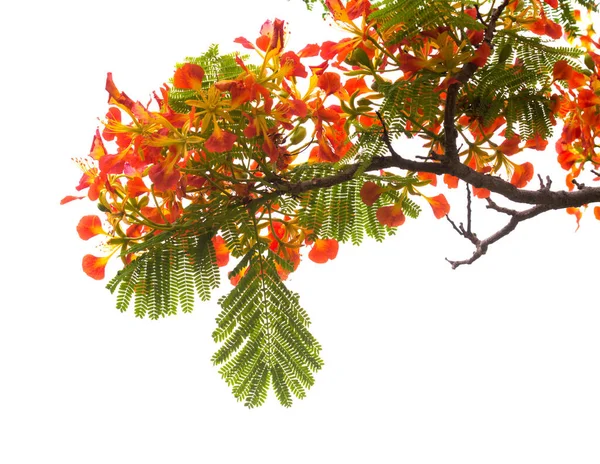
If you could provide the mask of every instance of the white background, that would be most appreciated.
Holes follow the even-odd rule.
[[[209,360],[216,347],[210,338],[217,312],[216,297],[191,313],[157,321],[137,320],[131,312],[120,314],[103,283],[90,280],[80,269],[81,256],[94,251],[74,230],[80,216],[96,212],[94,204],[82,201],[59,207],[60,198],[73,193],[81,173],[69,158],[87,155],[98,120],[106,111],[105,77],[112,70],[117,87],[143,102],[171,76],[176,62],[201,53],[212,43],[219,43],[223,52],[242,50],[232,40],[240,35],[254,41],[263,21],[276,17],[289,21],[292,51],[336,35],[317,12],[307,12],[301,0],[239,1],[103,1],[79,2],[35,0],[4,5],[0,14],[0,136],[0,168],[2,268],[0,310],[0,463],[192,463],[213,462],[284,463],[315,462],[372,463],[598,463],[600,458],[600,320],[597,275],[599,225],[589,211],[576,234],[574,218],[558,211],[524,224],[474,265],[453,271],[443,258],[464,259],[472,249],[452,231],[447,221],[435,221],[427,205],[419,221],[408,221],[388,243],[342,247],[336,260],[320,267],[305,259],[289,283],[313,319],[311,329],[322,344],[326,365],[306,399],[285,410],[271,396],[264,407],[249,411],[236,401]],[[476,226],[483,236],[499,224],[493,216],[475,216]],[[555,153],[536,153],[534,160],[554,162]],[[553,175],[555,186],[562,186],[564,173]],[[458,222],[465,212],[456,207],[451,213]]]

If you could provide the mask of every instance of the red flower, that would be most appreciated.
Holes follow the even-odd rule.
[[[377,220],[383,225],[390,227],[396,227],[402,225],[405,221],[405,216],[402,210],[401,204],[396,204],[391,206],[385,206],[378,209],[376,213]]]
[[[483,67],[486,63],[489,56],[491,52],[491,48],[487,42],[483,42],[476,51],[471,61],[473,63],[479,67]]]
[[[317,239],[314,243],[313,247],[309,253],[308,257],[315,263],[324,263],[328,261],[336,258],[338,252],[339,246],[337,240],[333,239]]]
[[[89,240],[90,238],[100,234],[106,234],[102,227],[101,221],[99,217],[95,215],[89,215],[82,217],[77,226],[77,230],[79,237],[83,240]]]
[[[202,67],[196,64],[190,63],[185,63],[184,65],[176,70],[173,79],[174,85],[179,88],[184,89],[192,89],[198,91],[202,90],[202,82],[204,75],[204,71]]]
[[[514,185],[519,188],[525,187],[530,180],[532,179],[534,171],[533,165],[528,162],[521,165],[515,165],[513,174],[510,182]]]
[[[375,202],[380,196],[384,189],[374,182],[368,181],[363,184],[360,191],[360,195],[363,202],[368,206],[372,206]]]
[[[216,258],[216,263],[218,267],[222,267],[227,265],[229,260],[229,251],[226,244],[225,240],[220,236],[215,236],[211,239],[215,250]]]
[[[443,180],[450,189],[453,189],[458,187],[459,178],[451,175],[449,174],[444,174]]]
[[[341,85],[340,80],[340,75],[336,73],[330,72],[325,72],[319,76],[317,84],[319,88],[323,89],[326,93],[326,95],[330,95],[336,92],[340,89]]]
[[[232,149],[234,144],[238,137],[234,134],[220,129],[219,126],[215,126],[215,128],[211,136],[205,141],[204,147],[211,152],[216,153],[221,153],[229,151]]]
[[[482,188],[472,187],[472,190],[475,197],[479,198],[484,199],[489,197],[491,193],[488,189]]]
[[[435,218],[439,219],[447,215],[450,210],[450,206],[448,202],[443,194],[438,195],[430,198],[428,197],[424,197],[428,202],[432,208]]]
[[[100,280],[104,279],[105,275],[105,268],[110,256],[100,257],[93,256],[88,254],[83,257],[82,262],[82,267],[84,272],[90,277],[96,280]]]
[[[505,139],[502,143],[498,148],[498,152],[499,151],[508,156],[510,156],[520,151],[519,144],[521,141],[519,134],[514,134],[510,139]]]

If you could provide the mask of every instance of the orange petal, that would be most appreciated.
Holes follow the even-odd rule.
[[[510,156],[520,151],[519,144],[521,142],[520,135],[515,134],[509,139],[505,139],[502,143],[498,148],[499,151],[508,156]]]
[[[443,194],[440,194],[432,198],[426,197],[425,198],[429,203],[432,208],[435,218],[439,219],[447,215],[450,210],[450,206],[448,202]]]
[[[525,187],[530,180],[532,179],[534,171],[533,165],[528,162],[521,165],[515,165],[513,174],[510,182],[514,185],[519,188]]]
[[[488,43],[484,41],[479,47],[476,51],[473,58],[470,61],[479,67],[483,67],[486,63],[491,53],[491,49]]]
[[[204,75],[204,71],[202,67],[196,64],[190,63],[185,63],[182,67],[178,68],[175,72],[173,80],[175,86],[182,89],[193,89],[197,91],[202,90],[202,82]]]
[[[338,252],[339,246],[337,240],[333,239],[317,239],[314,243],[313,247],[310,251],[308,256],[313,262],[318,263],[324,263],[328,261],[336,258]]]
[[[164,192],[171,190],[175,190],[181,174],[177,167],[164,162],[153,165],[150,169],[149,174],[150,179],[158,191]]]
[[[82,262],[82,267],[84,272],[90,277],[96,280],[100,280],[104,279],[105,275],[105,268],[107,263],[110,256],[102,257],[98,257],[88,254],[83,257]]]
[[[429,180],[431,185],[434,186],[438,185],[437,184],[437,175],[433,173],[425,172],[418,172],[417,174],[419,179],[424,180]]]
[[[594,215],[597,220],[600,220],[600,206],[596,206],[595,208],[594,206]]]
[[[566,208],[566,210],[568,214],[574,215],[576,218],[577,226],[576,231],[579,229],[580,225],[580,220],[582,216],[582,211],[578,208],[572,207]],[[593,214],[596,214],[595,210]]]
[[[543,139],[539,134],[540,133],[536,133],[533,138],[526,141],[525,148],[529,148],[541,151],[545,150],[548,144],[548,141]]]
[[[383,190],[379,185],[371,181],[366,181],[361,188],[360,195],[363,202],[368,206],[372,206],[374,203],[380,196]]]
[[[390,227],[396,227],[402,225],[405,221],[405,216],[402,210],[401,204],[395,204],[391,206],[385,206],[378,209],[376,213],[377,220],[383,225]]]
[[[83,240],[89,240],[90,238],[100,234],[105,234],[104,230],[103,230],[101,221],[99,217],[95,215],[88,215],[83,217],[82,217],[77,226],[77,230],[79,237]]]
[[[60,205],[63,205],[72,201],[85,198],[85,196],[77,196],[67,195],[69,196],[65,196],[60,202]]]
[[[338,91],[341,86],[340,75],[336,73],[330,72],[325,72],[319,76],[317,84],[319,88],[323,89],[326,93],[326,95],[330,95]]]
[[[229,251],[226,244],[225,240],[220,236],[213,236],[212,241],[216,255],[216,263],[218,267],[222,267],[227,265],[229,260]]]
[[[229,151],[232,149],[237,137],[235,134],[225,131],[221,130],[217,125],[214,130],[212,135],[205,141],[204,147],[211,152],[216,153],[221,153]]]
[[[559,60],[554,64],[553,69],[553,76],[554,80],[568,80],[571,76],[573,72],[573,69],[569,63],[565,60]]]
[[[489,197],[491,193],[488,189],[482,188],[472,187],[473,195],[478,198],[484,199]]]
[[[458,184],[459,178],[456,177],[449,174],[444,174],[443,180],[449,188],[453,189],[458,187]]]
[[[333,15],[335,20],[338,21],[349,23],[350,19],[344,6],[340,0],[327,0],[325,1],[327,7]]]

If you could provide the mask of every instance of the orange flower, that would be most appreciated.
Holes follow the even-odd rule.
[[[488,189],[482,188],[472,187],[472,190],[475,197],[479,198],[484,199],[489,197],[491,193]]]
[[[558,60],[553,67],[553,76],[554,80],[569,80],[573,72],[573,69],[569,63],[565,60]]]
[[[363,184],[360,191],[360,195],[363,202],[368,206],[372,206],[375,202],[380,196],[384,189],[374,182],[368,181]]]
[[[340,89],[341,85],[340,80],[340,75],[336,73],[330,72],[325,72],[320,75],[318,79],[317,86],[325,91],[326,95],[330,95],[336,92]]]
[[[447,215],[450,210],[450,206],[448,202],[443,194],[440,194],[431,198],[423,196],[428,202],[432,208],[435,218],[439,219]]]
[[[183,89],[192,89],[198,91],[202,91],[202,81],[205,73],[202,67],[196,64],[190,63],[186,63],[176,70],[173,78],[173,82],[176,87]]]
[[[540,133],[536,133],[533,138],[526,141],[525,148],[528,148],[537,150],[541,151],[545,150],[548,144],[548,141],[543,139],[542,138],[539,134]]]
[[[449,174],[444,174],[443,180],[446,184],[448,188],[453,189],[458,187],[459,178],[456,177]]]
[[[308,255],[309,259],[316,263],[320,264],[336,258],[338,252],[339,246],[337,240],[333,239],[316,239],[313,246]]]
[[[425,172],[418,172],[417,175],[420,180],[426,180],[430,181],[430,185],[435,186],[437,186],[437,175],[433,173]]]
[[[170,162],[164,161],[156,164],[151,167],[148,174],[149,174],[150,179],[158,191],[165,192],[169,190],[175,190],[181,174],[174,162]]]
[[[519,144],[521,141],[519,134],[514,134],[510,139],[505,139],[503,143],[498,147],[498,151],[499,151],[508,156],[510,156],[520,151]]]
[[[216,258],[216,263],[218,267],[223,267],[227,265],[229,261],[229,251],[225,241],[222,237],[217,235],[212,238],[212,242],[215,250]]]
[[[485,42],[479,46],[475,53],[473,58],[469,61],[479,67],[483,67],[486,63],[491,53],[491,49],[488,43]]]
[[[600,220],[600,206],[595,206],[594,209],[594,215],[597,220]]]
[[[528,162],[521,165],[515,165],[513,174],[510,182],[514,185],[519,188],[525,187],[530,180],[532,179],[534,171],[533,165]]]
[[[229,151],[232,149],[237,137],[235,134],[222,130],[217,126],[215,124],[215,128],[211,136],[205,141],[204,147],[211,152],[216,153],[221,153]]]
[[[579,229],[580,225],[580,221],[582,217],[582,213],[580,209],[581,208],[570,207],[565,209],[567,213],[575,216],[577,225],[576,231]]]
[[[103,257],[98,257],[88,254],[83,257],[82,262],[82,267],[84,272],[90,277],[96,280],[100,280],[104,279],[105,275],[105,268],[108,261],[111,255]]]
[[[90,238],[100,234],[106,235],[106,232],[103,230],[101,221],[99,217],[95,215],[88,215],[83,217],[82,217],[77,226],[77,230],[79,237],[83,240],[89,240]]]
[[[396,227],[402,225],[405,221],[405,216],[402,210],[402,205],[398,203],[391,206],[385,206],[378,209],[376,213],[377,220],[383,225],[390,227]]]

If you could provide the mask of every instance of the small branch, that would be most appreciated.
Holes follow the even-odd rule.
[[[479,240],[475,234],[471,234],[471,237],[467,237],[473,242],[476,248],[472,256],[465,260],[460,260],[454,261],[447,258],[446,259],[454,269],[462,265],[467,265],[471,264],[482,256],[487,252],[489,246],[509,234],[516,228],[519,223],[532,218],[551,209],[545,205],[539,205],[520,212],[514,211],[509,221],[505,226],[485,240]]]
[[[471,199],[471,193],[469,184],[466,184],[467,196],[467,231],[470,235],[471,233],[472,218]]]
[[[462,230],[457,227],[453,220],[448,216],[450,215],[446,215],[445,217],[452,226],[455,231],[460,235],[462,236],[464,235]]]
[[[488,203],[487,208],[490,209],[506,214],[510,216],[513,216],[518,213],[518,211],[511,209],[499,206],[492,200],[489,197],[486,199]]]

